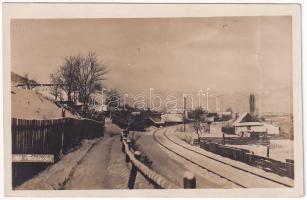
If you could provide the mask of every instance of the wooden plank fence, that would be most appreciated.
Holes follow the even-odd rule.
[[[263,168],[264,170],[268,170],[278,174],[282,176],[287,176],[291,178],[294,178],[294,161],[287,158],[286,162],[282,162],[277,160],[270,159],[270,158],[257,155],[255,155],[251,152],[248,150],[232,147],[227,146],[213,142],[209,142],[204,140],[201,140],[199,146],[203,149],[222,156],[225,157],[243,162],[247,164]]]
[[[11,124],[12,142],[12,154],[49,154],[54,155],[54,160],[57,161],[66,153],[73,148],[80,144],[82,139],[91,139],[104,136],[104,121],[100,122],[89,119],[64,118],[47,120],[29,120],[12,118]],[[20,176],[25,173],[23,169],[25,165],[29,165],[28,175],[31,171],[31,166],[34,170],[39,163],[13,163],[13,183],[21,181],[17,179],[24,179]],[[47,164],[41,164],[45,166]]]
[[[98,122],[93,120],[87,119],[61,118],[59,119],[45,120],[29,120],[12,118],[12,154],[54,154],[56,159],[60,154],[65,152],[79,144],[82,139],[92,139],[98,137],[102,137],[104,134],[104,122]]]

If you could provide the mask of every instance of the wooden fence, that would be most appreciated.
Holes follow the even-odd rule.
[[[294,161],[289,159],[286,160],[286,162],[283,162],[266,157],[255,155],[251,152],[248,150],[233,147],[225,146],[224,145],[213,142],[208,142],[204,140],[201,140],[199,145],[200,147],[201,148],[216,154],[236,160],[240,161],[253,166],[259,167],[267,171],[272,171],[270,172],[276,173],[282,176],[287,176],[291,178],[294,178]]]
[[[66,153],[73,148],[80,144],[82,139],[91,139],[104,136],[104,121],[100,122],[89,119],[84,119],[64,118],[48,120],[29,120],[12,118],[11,128],[12,136],[12,154],[49,154],[54,155],[54,160],[58,162],[62,155]],[[22,182],[23,177],[26,175],[24,170],[26,165],[29,166],[29,170],[26,172],[28,177],[32,170],[33,175],[38,171],[34,169],[39,165],[46,166],[46,164],[38,163],[13,163],[13,184],[15,183]],[[42,170],[40,166],[38,170]]]
[[[162,189],[174,189],[179,187],[170,182],[162,176],[149,168],[143,163],[142,163],[140,159],[141,157],[141,152],[139,151],[134,151],[131,144],[131,140],[127,139],[127,134],[122,132],[121,136],[122,146],[122,150],[126,157],[126,162],[131,162],[132,166],[128,182],[128,185],[127,183],[129,189],[133,189],[134,188],[136,176],[137,172],[138,172],[144,176],[155,188]],[[190,172],[188,172],[188,171],[184,173],[183,178],[183,188],[196,188],[196,179],[194,175]]]
[[[104,122],[98,122],[93,120],[87,119],[83,119],[65,118],[49,120],[32,120],[18,119],[12,118],[12,154],[54,154],[55,158],[61,153],[65,153],[70,149],[79,144],[82,139],[90,139],[98,137],[102,137],[104,134]]]

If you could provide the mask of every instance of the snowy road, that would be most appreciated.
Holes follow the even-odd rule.
[[[126,163],[124,154],[121,151],[121,144],[119,134],[120,136],[121,129],[116,126],[109,121],[106,121],[106,134],[105,138],[98,143],[86,156],[86,157],[75,170],[69,181],[65,185],[65,189],[127,189],[127,185],[131,167],[130,164]],[[141,176],[143,175],[138,174],[135,185],[135,188],[151,188],[147,181]]]
[[[125,162],[125,156],[121,151],[120,133],[121,129],[107,120],[106,123],[105,137],[92,140],[88,140],[79,148],[64,156],[61,160],[40,173],[17,188],[19,190],[38,190],[36,189],[45,190],[70,190],[79,189],[83,190],[88,189],[128,189],[128,180],[131,168],[131,164]],[[139,188],[148,189],[153,187],[144,179],[143,175],[137,174],[135,185],[135,188]]]

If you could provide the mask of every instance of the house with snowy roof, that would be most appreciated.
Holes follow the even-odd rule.
[[[237,118],[232,125],[233,126],[235,130],[235,134],[245,137],[249,137],[253,134],[254,135],[279,135],[280,131],[279,127],[275,126],[271,124],[266,124],[268,123],[261,122],[254,117],[250,114],[246,112],[247,113],[244,113]]]
[[[162,120],[165,124],[166,125],[172,125],[179,124],[183,123],[183,112],[179,112],[179,111],[177,112],[173,112],[163,113],[161,116],[161,122]]]

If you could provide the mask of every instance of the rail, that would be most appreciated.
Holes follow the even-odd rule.
[[[293,187],[292,185],[281,182],[270,178],[260,174],[252,172],[242,168],[236,166],[225,162],[220,160],[204,154],[194,150],[186,147],[173,140],[166,135],[166,129],[163,133],[164,137],[171,142],[179,146],[184,149],[195,153],[201,155],[205,157],[221,163],[225,165],[226,165],[230,166],[234,168],[253,175],[278,184],[282,185],[286,187]],[[233,181],[219,174],[216,174],[242,187],[245,187],[239,183]],[[173,151],[170,149],[166,146],[162,144],[160,144],[171,151]],[[188,158],[185,158],[188,160],[192,162],[194,162]],[[179,154],[175,152],[173,152],[181,156],[183,156]],[[213,173],[216,173],[212,171],[210,171]],[[252,154],[248,155],[251,156],[251,155]],[[289,167],[289,168],[293,169],[290,167]],[[197,164],[196,162],[195,164]],[[157,139],[156,140],[157,142]],[[293,168],[293,165],[292,166]]]

